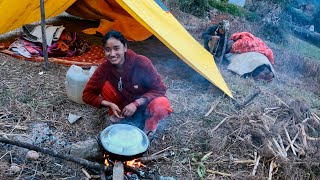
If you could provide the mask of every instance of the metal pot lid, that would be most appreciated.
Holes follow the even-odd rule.
[[[100,137],[101,143],[105,150],[115,154],[127,156],[131,156],[139,154],[145,152],[148,148],[150,143],[148,138],[147,136],[143,131],[136,127],[131,125],[125,124],[116,124],[109,126],[103,130],[100,134]]]

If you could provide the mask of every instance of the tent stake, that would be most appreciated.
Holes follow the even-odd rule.
[[[47,44],[45,28],[46,25],[45,20],[45,13],[44,4],[44,0],[40,0],[41,19],[41,23],[42,37],[43,54],[45,65],[44,63],[44,68],[47,69],[48,69],[49,64],[48,57],[47,48]]]

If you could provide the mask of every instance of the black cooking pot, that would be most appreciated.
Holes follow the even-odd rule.
[[[136,127],[131,125],[125,124],[116,124],[109,126],[102,131],[99,136],[99,140],[101,145],[105,150],[109,156],[110,160],[127,161],[132,160],[142,156],[148,149],[150,145],[150,142],[148,137],[143,131]]]

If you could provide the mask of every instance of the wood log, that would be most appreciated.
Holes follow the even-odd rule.
[[[291,25],[293,26],[291,27],[293,30],[294,34],[303,39],[317,46],[318,47],[320,47],[320,33],[314,32],[302,27],[295,26]]]
[[[111,167],[106,166],[102,164],[96,162],[88,161],[88,160],[76,157],[66,154],[60,153],[53,149],[39,147],[34,145],[23,142],[12,140],[1,137],[0,138],[0,142],[2,143],[14,145],[32,150],[46,154],[50,155],[51,156],[60,158],[66,160],[74,162],[88,168],[103,171],[111,171]]]

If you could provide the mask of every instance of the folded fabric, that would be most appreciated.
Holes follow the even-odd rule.
[[[19,39],[15,41],[9,46],[8,50],[9,49],[11,51],[21,55],[25,57],[30,58],[31,56],[31,55],[25,47],[24,44],[22,40]]]
[[[52,45],[53,41],[57,41],[60,37],[62,33],[65,28],[64,26],[56,26],[46,25],[45,28],[46,33],[46,37],[47,45],[50,46]],[[29,41],[34,42],[38,42],[42,43],[42,34],[41,25],[38,25],[34,27],[33,28],[31,31],[25,26],[23,27],[23,31],[24,33],[23,38]]]
[[[234,54],[226,58],[230,61],[230,63],[227,68],[229,70],[233,72],[238,74],[238,75],[242,76],[245,74],[253,72],[254,70],[260,66],[265,65],[269,66],[272,72],[275,74],[275,72],[268,58],[264,55],[260,53],[254,52],[246,52],[248,53]]]

